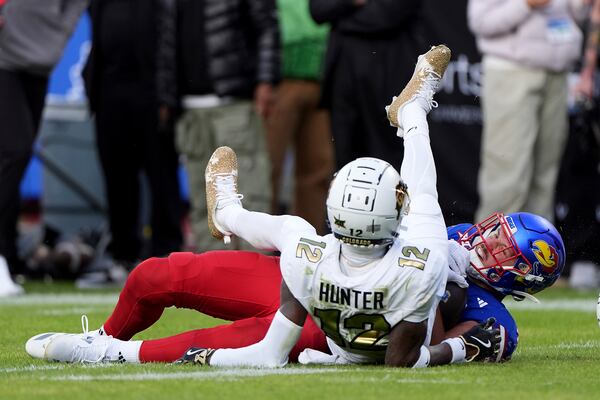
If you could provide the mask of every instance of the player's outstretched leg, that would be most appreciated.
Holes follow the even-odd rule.
[[[399,128],[398,132],[398,136],[402,137],[404,133],[401,116],[401,112],[404,106],[414,101],[418,101],[425,111],[428,112],[437,104],[433,101],[433,95],[439,90],[441,79],[449,63],[451,55],[450,49],[444,45],[433,46],[427,53],[419,56],[413,75],[399,96],[393,98],[392,103],[386,107],[387,115],[391,125]]]
[[[216,149],[209,160],[205,173],[206,189],[206,196],[208,216],[208,226],[212,236],[218,239],[223,239],[226,244],[230,242],[230,236],[233,234],[224,229],[218,222],[216,216],[218,210],[221,210],[227,206],[233,204],[241,205],[241,200],[243,196],[237,193],[237,187],[238,167],[236,154],[232,149],[226,146],[223,146]]]
[[[123,341],[115,339],[111,336],[101,335],[96,331],[88,332],[87,316],[82,316],[83,333],[79,334],[59,333],[45,333],[34,336],[28,340],[25,347],[28,354],[35,358],[72,363],[88,363],[121,362],[139,363],[139,350],[143,341]]]

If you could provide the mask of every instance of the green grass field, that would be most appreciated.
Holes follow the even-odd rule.
[[[375,399],[474,399],[600,399],[600,332],[595,315],[597,292],[576,292],[566,289],[550,289],[540,297],[542,304],[527,302],[509,304],[520,328],[520,343],[512,361],[502,364],[474,364],[438,367],[421,370],[407,370],[376,367],[308,367],[292,365],[280,370],[223,369],[168,365],[110,365],[88,366],[51,363],[31,359],[24,351],[24,343],[32,335],[46,331],[80,332],[80,314],[88,314],[91,329],[102,324],[116,302],[117,292],[78,292],[67,284],[32,284],[27,287],[28,295],[17,298],[0,300],[0,399],[187,399],[339,399],[352,398]],[[137,338],[155,338],[198,327],[214,325],[220,322],[192,311],[169,309],[155,326],[140,334]]]

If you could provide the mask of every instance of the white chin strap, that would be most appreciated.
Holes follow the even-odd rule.
[[[515,301],[521,301],[525,299],[527,299],[539,304],[541,302],[536,297],[528,293],[516,290],[514,290],[510,293]]]

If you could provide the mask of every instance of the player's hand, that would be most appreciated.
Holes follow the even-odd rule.
[[[213,354],[216,350],[215,349],[191,347],[174,363],[179,364],[193,364],[202,366],[206,365],[210,365],[210,359]]]
[[[578,83],[575,86],[573,90],[573,94],[576,99],[580,99],[587,100],[591,99],[593,95],[594,81],[594,72],[585,70],[581,72]]]
[[[169,106],[163,104],[159,106],[157,113],[158,115],[158,121],[157,128],[160,133],[168,134],[173,132],[173,114]]]
[[[254,94],[254,107],[257,114],[264,119],[269,115],[273,106],[275,100],[275,96],[272,84],[265,83],[261,83],[257,85]]]
[[[468,362],[475,361],[487,361],[497,359],[500,350],[501,336],[500,329],[492,327],[495,323],[495,318],[489,318],[485,321],[475,326],[459,337],[465,343],[466,351],[466,356],[465,360]]]
[[[470,262],[470,252],[454,240],[448,240],[448,254],[449,272],[447,282],[455,282],[460,288],[467,288],[468,284],[465,279],[466,275],[466,269]]]
[[[167,125],[171,116],[170,114],[170,110],[168,106],[163,104],[159,106],[158,111],[158,115],[159,125]]]

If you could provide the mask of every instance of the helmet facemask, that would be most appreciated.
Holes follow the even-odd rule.
[[[532,271],[532,265],[523,255],[514,238],[512,230],[503,214],[496,213],[485,219],[480,223],[473,225],[461,236],[458,242],[470,251],[471,259],[470,268],[466,269],[471,277],[492,284],[500,281],[506,273],[513,273],[525,277]]]

